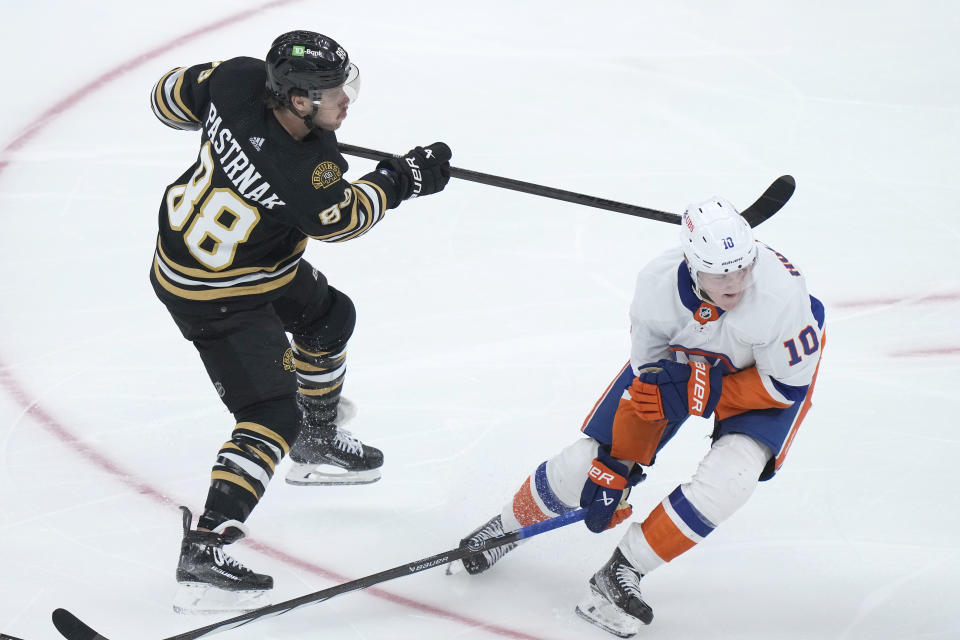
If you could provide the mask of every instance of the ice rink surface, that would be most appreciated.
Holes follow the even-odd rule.
[[[960,147],[960,7],[947,1],[476,3],[319,2],[73,3],[4,3],[1,49],[7,67],[0,130],[0,263],[4,271],[0,317],[0,631],[30,640],[59,639],[49,619],[54,607],[69,607],[112,640],[164,638],[218,619],[177,616],[170,608],[181,527],[176,506],[202,507],[212,458],[233,427],[190,344],[182,339],[147,283],[162,189],[193,161],[199,137],[166,129],[152,116],[146,94],[169,68],[240,55],[263,56],[273,36],[296,27],[323,31],[342,43],[362,70],[363,90],[339,134],[341,141],[396,152],[442,139],[453,147],[453,165],[670,211],[718,193],[745,207],[780,173],[795,175],[799,189],[785,209],[758,229],[758,237],[795,261],[826,308],[828,341],[812,409],[780,474],[697,548],[644,578],[644,592],[657,617],[638,638],[924,640],[960,638],[960,512],[955,469],[960,455],[960,279],[957,266]],[[232,549],[239,560],[276,578],[276,599],[289,598],[443,551],[498,510],[537,464],[577,437],[580,422],[628,356],[627,308],[637,269],[677,240],[671,225],[454,180],[442,195],[402,205],[366,237],[340,245],[311,244],[306,256],[359,307],[345,391],[361,408],[352,430],[387,454],[383,481],[366,487],[301,488],[276,480],[249,521],[253,537]],[[625,529],[596,535],[577,525],[540,536],[476,579],[432,570],[223,634],[241,640],[426,638],[564,640],[612,637],[578,620],[572,608]],[[690,421],[632,497],[636,522],[691,473],[708,446],[709,424]],[[351,159],[354,180],[374,164]]]

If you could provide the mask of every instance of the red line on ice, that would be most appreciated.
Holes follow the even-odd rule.
[[[25,146],[56,117],[68,111],[78,102],[116,79],[164,53],[199,37],[232,25],[271,8],[294,3],[299,0],[276,0],[258,7],[241,12],[195,30],[133,58],[97,77],[42,113],[15,138],[0,151],[0,177],[11,162],[11,154]],[[144,480],[131,473],[78,437],[39,403],[16,379],[11,370],[0,359],[0,385],[31,418],[74,452],[92,464],[110,473],[142,495],[169,507],[176,507],[177,503]],[[524,640],[543,640],[537,636],[499,626],[374,588],[368,588],[365,593],[425,613],[486,631],[499,636]],[[298,558],[262,543],[253,542],[252,546],[263,554],[336,582],[346,582],[349,578]]]

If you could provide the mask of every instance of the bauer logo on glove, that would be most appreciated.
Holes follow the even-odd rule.
[[[638,375],[629,388],[629,393],[636,412],[642,419],[654,422],[660,420],[676,421],[685,419],[689,415],[708,417],[712,414],[720,399],[722,384],[722,371],[698,360],[683,364],[667,360],[660,361],[640,367]]]
[[[614,527],[630,517],[633,509],[626,501],[632,487],[646,478],[639,464],[630,469],[627,465],[612,457],[605,446],[600,446],[588,472],[588,476],[581,494],[580,505],[588,510],[584,520],[588,529],[598,533]]]
[[[378,170],[387,174],[397,185],[399,201],[437,193],[444,189],[450,178],[450,160],[452,156],[450,148],[444,142],[437,142],[425,147],[417,146],[403,156],[384,160],[377,165]]]

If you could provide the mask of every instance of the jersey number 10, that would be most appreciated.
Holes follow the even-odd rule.
[[[819,347],[819,340],[815,331],[812,326],[808,325],[805,329],[801,331],[797,339],[799,341],[805,355],[812,355],[818,351]],[[789,365],[793,366],[801,362],[802,358],[797,347],[796,341],[792,338],[783,343],[790,356]]]

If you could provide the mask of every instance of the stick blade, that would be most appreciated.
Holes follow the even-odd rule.
[[[794,193],[796,186],[795,179],[789,175],[783,175],[776,179],[755,202],[741,213],[751,227],[755,227],[767,220],[780,210]]]
[[[58,608],[52,612],[52,621],[57,630],[68,640],[108,640],[98,633],[83,622],[70,612],[62,608]]]

